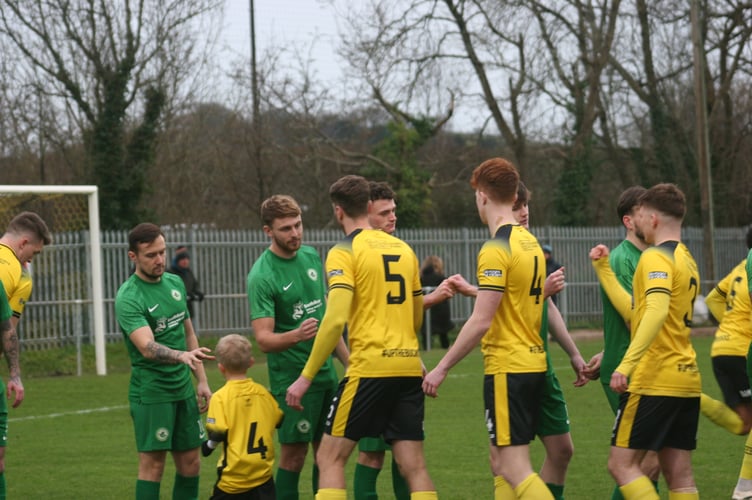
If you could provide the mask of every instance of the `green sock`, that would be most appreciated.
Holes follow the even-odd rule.
[[[0,472],[0,500],[6,500],[6,483],[4,475],[4,472]]]
[[[315,463],[313,464],[312,473],[312,486],[314,495],[318,492],[319,476],[319,469]]]
[[[407,483],[405,479],[401,474],[399,470],[399,466],[394,458],[392,458],[392,481],[393,489],[395,496],[396,500],[410,500],[410,491]]]
[[[278,468],[275,482],[276,496],[277,500],[299,500],[298,486],[300,473]]]
[[[173,489],[172,498],[174,500],[198,500],[199,482],[199,476],[186,477],[176,473]]]
[[[614,489],[611,498],[611,500],[625,500],[617,484]]]
[[[357,462],[355,469],[353,486],[354,496],[355,500],[376,500],[378,497],[376,487],[377,478],[380,472],[380,469],[374,468],[358,463]]]
[[[555,500],[564,500],[563,492],[564,490],[564,485],[560,485],[551,483],[546,483],[546,485],[554,497]]]
[[[160,492],[160,482],[149,481],[138,479],[136,485],[136,494],[135,496],[137,500],[159,500]]]

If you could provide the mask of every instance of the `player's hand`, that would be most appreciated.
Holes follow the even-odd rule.
[[[178,358],[181,362],[189,366],[193,370],[197,369],[203,362],[203,360],[213,360],[216,358],[208,353],[212,351],[206,347],[200,347],[190,351],[183,351]]]
[[[627,376],[618,372],[614,371],[611,378],[610,385],[611,389],[620,394],[626,392],[628,388],[628,381]]]
[[[581,387],[587,384],[590,379],[586,376],[584,371],[587,365],[581,355],[579,353],[571,358],[570,362],[573,369],[576,375],[576,379],[573,383],[575,387]]]
[[[289,386],[286,392],[286,404],[295,410],[300,411],[304,409],[301,403],[303,397],[311,385],[311,381],[301,375],[294,383]]]
[[[444,279],[435,289],[432,293],[436,294],[436,295],[440,303],[451,298],[455,295],[455,290],[450,284],[448,279]]]
[[[595,261],[605,257],[608,257],[609,253],[609,249],[606,245],[598,244],[590,250],[589,255],[590,259]]]
[[[450,286],[457,292],[465,296],[469,296],[473,297],[477,296],[477,288],[472,285],[468,282],[459,274],[455,274],[446,279]]]
[[[437,392],[438,388],[445,379],[447,375],[447,373],[440,370],[437,367],[427,374],[424,377],[422,385],[423,390],[426,395],[434,398],[438,396]]]
[[[201,413],[205,413],[208,409],[212,393],[207,383],[199,383],[196,390],[197,394],[197,401],[200,414]]]
[[[300,326],[297,330],[297,342],[302,342],[310,339],[314,337],[318,331],[318,327],[319,321],[315,318],[308,318],[302,322]]]
[[[548,275],[544,283],[544,298],[547,298],[558,293],[565,288],[565,273],[564,275],[565,267],[561,267],[549,275]]]
[[[600,376],[600,372],[601,364],[603,356],[603,350],[593,356],[587,364],[584,370],[584,373],[589,379],[594,380],[598,379]]]
[[[12,408],[16,408],[21,405],[24,399],[25,395],[25,391],[23,385],[19,376],[9,378],[6,388],[6,396],[8,400],[12,400],[11,404]]]

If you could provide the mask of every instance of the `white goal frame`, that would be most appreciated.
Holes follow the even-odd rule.
[[[91,280],[96,370],[98,375],[107,375],[106,362],[104,307],[102,259],[98,196],[98,187],[93,185],[70,185],[66,186],[58,185],[0,185],[0,194],[22,194],[26,193],[41,194],[82,194],[88,196],[89,233],[91,256]]]

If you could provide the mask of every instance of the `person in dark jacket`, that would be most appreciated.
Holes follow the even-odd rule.
[[[429,311],[430,315],[430,324],[431,334],[438,334],[441,347],[445,349],[449,347],[449,341],[448,334],[454,327],[451,317],[450,305],[448,301],[443,301],[433,306]],[[445,279],[442,259],[434,254],[425,258],[421,267],[421,283],[422,287],[438,287]],[[424,346],[428,346],[428,338],[426,330],[428,322],[424,321],[421,329]]]
[[[181,246],[176,249],[176,253],[172,261],[169,272],[176,274],[182,278],[186,289],[188,310],[192,320],[195,316],[194,307],[194,302],[201,302],[204,298],[204,293],[200,290],[198,282],[190,267],[190,256],[186,246]]]

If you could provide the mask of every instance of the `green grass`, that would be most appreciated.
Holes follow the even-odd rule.
[[[10,410],[9,444],[6,459],[9,497],[58,499],[81,498],[114,499],[132,498],[137,468],[137,461],[126,397],[128,381],[127,358],[113,350],[108,363],[110,374],[103,377],[93,375],[93,361],[90,353],[87,363],[90,367],[83,376],[31,377],[30,366],[44,366],[42,361],[32,361],[37,353],[24,353],[26,400],[20,408]],[[482,398],[482,359],[477,349],[455,368],[440,389],[439,398],[426,402],[426,452],[429,469],[441,497],[449,499],[492,498],[493,484],[488,464],[488,440],[483,421]],[[554,364],[565,391],[571,416],[575,455],[570,466],[565,494],[568,499],[608,499],[614,486],[605,466],[613,417],[598,383],[577,389],[572,387],[573,373],[561,350],[553,344]],[[730,435],[701,418],[697,449],[693,456],[696,480],[703,498],[728,498],[735,484],[744,448],[744,438]],[[711,337],[695,338],[705,391],[713,396],[720,397],[711,369],[708,355]],[[202,461],[201,496],[207,498],[215,479],[216,454]],[[162,486],[162,498],[169,498],[175,468],[169,460]],[[379,478],[380,498],[391,499],[389,466]],[[586,360],[600,348],[600,341],[589,340],[577,342]],[[307,464],[301,482],[301,499],[310,499],[310,468]],[[266,366],[261,360],[249,373],[259,382],[267,383]],[[211,363],[207,368],[211,386],[216,389],[223,383],[216,368]],[[445,351],[435,350],[424,356],[427,367],[432,368]],[[537,440],[531,446],[534,465],[539,466],[542,460],[542,447]],[[351,488],[354,457],[349,462],[347,477]],[[664,483],[660,497],[669,497]],[[69,360],[70,354],[59,358]]]

